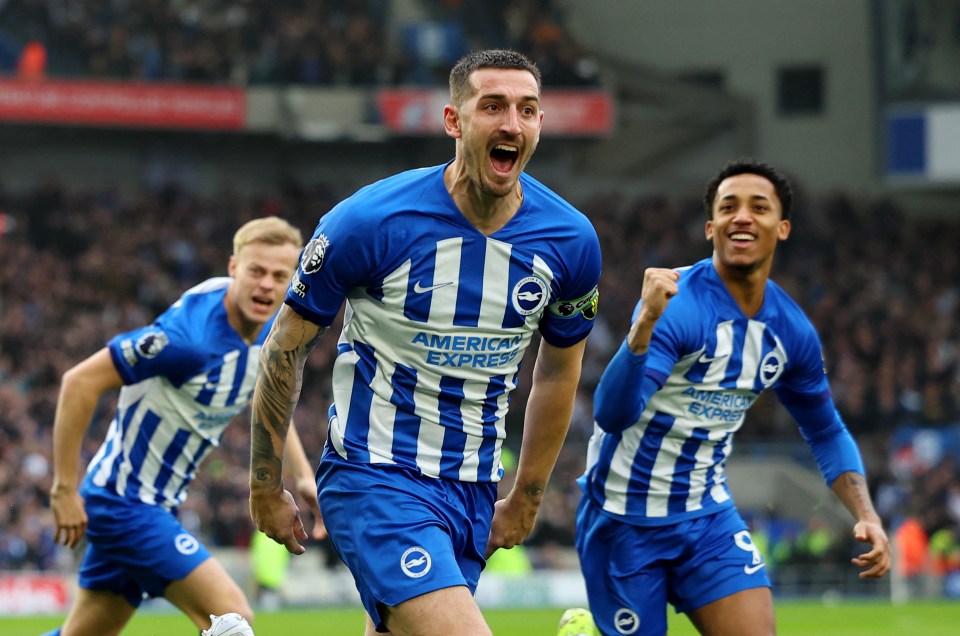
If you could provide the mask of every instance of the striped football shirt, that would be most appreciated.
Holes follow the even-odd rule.
[[[329,443],[339,455],[351,461],[403,465],[429,476],[472,482],[492,482],[501,478],[500,455],[510,394],[517,386],[519,366],[536,329],[551,344],[566,348],[584,339],[592,327],[600,268],[599,243],[594,229],[586,217],[533,178],[522,174],[523,203],[512,219],[489,237],[480,232],[458,211],[443,182],[444,165],[405,172],[363,188],[322,217],[305,251],[285,301],[305,319],[328,327],[346,300],[346,308],[332,380],[334,401],[330,412]]]

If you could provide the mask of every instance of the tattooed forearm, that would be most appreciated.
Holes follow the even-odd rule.
[[[285,306],[281,311],[260,353],[260,369],[251,404],[251,459],[250,474],[251,488],[279,488],[281,484],[283,451],[291,417],[299,397],[305,360],[317,343],[324,330],[303,320]]]
[[[532,483],[527,485],[521,490],[529,499],[538,501],[541,500],[545,492],[545,485],[541,483]]]
[[[837,496],[854,517],[858,519],[876,515],[866,481],[863,476],[855,472],[847,472],[840,475],[833,483],[832,489]]]

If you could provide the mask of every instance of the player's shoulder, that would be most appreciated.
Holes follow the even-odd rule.
[[[679,275],[677,283],[679,289],[692,288],[696,289],[707,288],[715,288],[720,281],[713,268],[712,262],[711,258],[707,258],[691,264],[673,268]],[[677,299],[681,298],[685,295],[678,295]]]
[[[167,330],[176,331],[186,335],[196,333],[199,326],[209,324],[209,316],[216,311],[224,311],[223,299],[233,280],[231,277],[212,277],[190,288],[183,293],[157,321]]]
[[[223,297],[233,280],[231,277],[212,277],[184,291],[170,308],[183,308],[197,309],[203,306],[221,302]]]
[[[521,177],[524,199],[523,209],[525,208],[523,226],[527,228],[533,227],[544,236],[550,236],[564,246],[577,245],[599,259],[599,240],[595,227],[586,215],[565,199],[547,186],[528,174],[522,172]]]
[[[423,204],[423,199],[443,186],[443,166],[433,166],[404,171],[374,182],[361,188],[336,207],[349,209],[351,215],[374,214],[382,214],[386,211],[411,209]]]
[[[524,198],[530,201],[532,205],[558,215],[558,219],[573,223],[580,223],[592,226],[585,214],[560,195],[534,177],[525,172],[521,174],[520,179],[524,194]]]
[[[784,317],[788,320],[797,323],[811,324],[805,312],[796,300],[772,279],[768,279],[766,286],[765,297],[765,301],[768,305],[775,313]]]
[[[227,276],[219,276],[207,279],[197,284],[183,292],[181,296],[181,300],[187,297],[199,298],[202,294],[213,294],[227,289],[230,285],[233,279]]]

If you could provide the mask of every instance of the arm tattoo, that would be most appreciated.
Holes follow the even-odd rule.
[[[841,488],[835,490],[843,502],[848,508],[854,516],[859,518],[863,514],[875,514],[875,512],[865,478],[860,474],[853,472],[847,472],[839,477],[837,481]]]
[[[291,417],[299,397],[302,383],[304,361],[317,344],[325,329],[318,329],[316,335],[305,341],[303,321],[289,320],[283,321],[281,312],[260,352],[260,368],[251,405],[251,462],[250,475],[251,487],[281,488],[282,456]]]
[[[542,498],[545,492],[545,488],[543,484],[537,483],[533,483],[526,485],[523,489],[524,494],[528,497],[532,499],[538,500]]]

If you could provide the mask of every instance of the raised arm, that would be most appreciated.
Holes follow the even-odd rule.
[[[112,360],[108,349],[104,348],[67,371],[63,376],[55,414],[53,434],[53,482],[51,490],[51,506],[56,521],[55,542],[74,548],[85,533],[88,520],[83,500],[78,491],[80,476],[79,467],[80,451],[83,439],[102,393],[122,386],[122,380]]]
[[[600,428],[609,433],[619,433],[632,425],[645,406],[646,399],[659,387],[651,380],[646,379],[645,368],[653,331],[670,301],[678,292],[679,273],[674,269],[649,268],[645,270],[641,293],[641,303],[625,340],[605,370],[598,385],[594,402],[594,419]]]
[[[251,407],[250,509],[253,520],[260,530],[295,554],[302,554],[305,550],[298,540],[306,540],[307,536],[291,494],[283,489],[282,476],[284,450],[292,414],[299,398],[304,362],[325,330],[304,319],[288,306],[283,305],[260,352],[260,367]]]
[[[531,532],[549,479],[570,425],[585,345],[584,340],[568,348],[558,348],[542,340],[533,374],[533,382],[526,409],[521,449],[514,486],[506,498],[497,502],[487,549],[487,557],[500,547],[510,548],[522,542]]]

